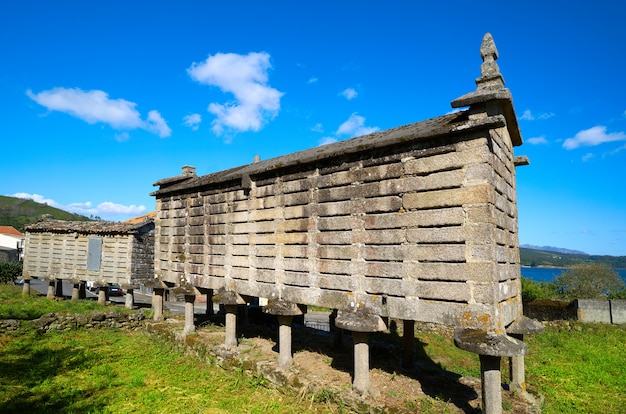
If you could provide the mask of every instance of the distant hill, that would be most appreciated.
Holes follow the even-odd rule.
[[[562,251],[553,251],[524,247],[520,247],[520,261],[522,266],[539,267],[569,267],[576,264],[583,263],[604,263],[616,269],[626,269],[626,256],[590,255],[582,252],[570,253],[563,253],[571,250],[563,249],[558,249]]]
[[[587,253],[580,251],[561,248],[549,246],[538,246],[527,244],[523,244],[525,245],[520,245],[521,248],[528,248],[528,249],[544,251],[560,253],[571,254],[587,255]]]
[[[55,219],[73,221],[88,221],[91,219],[85,216],[71,213],[43,204],[30,200],[5,196],[0,196],[0,225],[12,226],[21,232],[24,232],[24,226],[35,222],[41,219],[43,214],[49,214]]]

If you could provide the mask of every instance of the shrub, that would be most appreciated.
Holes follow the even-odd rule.
[[[537,282],[531,279],[522,277],[521,281],[522,287],[522,301],[526,303],[536,300],[549,299],[556,299],[558,296],[558,288],[555,282]]]
[[[0,282],[5,284],[9,283],[13,283],[18,278],[22,277],[22,273],[23,265],[21,262],[0,262]]]
[[[608,265],[596,263],[582,263],[573,266],[556,278],[556,283],[563,297],[567,299],[600,299],[616,293],[624,289],[624,282],[616,272]]]

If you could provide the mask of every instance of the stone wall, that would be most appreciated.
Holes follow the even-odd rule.
[[[85,329],[116,328],[136,330],[143,329],[145,322],[145,315],[139,312],[135,313],[103,312],[96,312],[89,315],[84,315],[80,314],[72,315],[49,313],[41,316],[41,317],[28,322],[32,324],[43,332],[54,331],[67,331],[75,329]],[[20,328],[24,321],[12,319],[0,320],[0,334],[15,332]]]
[[[485,60],[482,79],[477,80],[478,90],[451,102],[462,110],[436,118],[204,176],[196,176],[194,167],[184,167],[181,175],[157,181],[156,201],[155,278],[192,295],[203,289],[219,289],[248,297],[261,297],[337,309],[367,308],[379,316],[483,329],[503,333],[506,326],[521,316],[520,283],[514,146],[522,144],[511,97],[494,65],[495,48],[480,50]]]

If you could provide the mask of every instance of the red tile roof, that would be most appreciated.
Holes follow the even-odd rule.
[[[10,226],[0,226],[0,234],[11,235],[13,236],[24,237],[24,234],[15,229],[14,227]]]

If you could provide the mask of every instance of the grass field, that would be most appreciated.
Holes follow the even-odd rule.
[[[43,334],[25,324],[18,334],[0,334],[0,413],[52,412],[73,413],[116,413],[123,412],[146,413],[300,413],[343,412],[344,408],[333,400],[299,395],[294,392],[273,388],[263,377],[244,375],[243,370],[227,371],[198,358],[182,354],[172,343],[138,332],[119,330],[79,330]],[[554,327],[547,327],[544,334],[527,337],[529,348],[526,377],[529,391],[545,396],[544,413],[626,413],[626,352],[626,327],[568,322]],[[66,313],[87,313],[103,309],[98,304],[85,301],[52,301],[35,297],[21,297],[19,287],[0,285],[0,319],[32,319],[49,312]],[[447,370],[466,376],[480,376],[476,356],[449,345],[450,339],[439,333],[421,332],[416,335],[425,356]],[[117,310],[125,312],[123,307],[108,306],[106,311]],[[503,379],[507,376],[506,361],[503,361]]]

